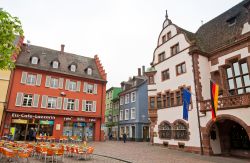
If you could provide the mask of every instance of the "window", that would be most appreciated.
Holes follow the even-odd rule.
[[[38,58],[36,57],[32,57],[31,62],[31,64],[38,64]]]
[[[75,100],[73,99],[68,99],[67,108],[67,110],[74,110],[74,106]]]
[[[241,94],[250,92],[250,80],[248,66],[246,61],[241,63],[237,62],[232,63],[232,65],[226,69],[227,79],[228,84],[229,88],[229,91],[231,95]]]
[[[125,112],[125,120],[129,120],[129,109],[126,109]]]
[[[47,108],[55,109],[56,108],[57,98],[53,97],[48,97],[48,101],[47,106],[48,104]]]
[[[167,122],[163,122],[159,125],[158,129],[159,133],[159,137],[163,139],[171,139],[172,135],[172,130],[170,124],[166,123]]]
[[[164,61],[165,57],[165,52],[161,53],[158,55],[158,62],[160,62]]]
[[[50,83],[50,87],[53,88],[58,88],[59,84],[59,80],[56,78],[51,78]]]
[[[76,82],[72,81],[69,81],[69,88],[68,86],[69,90],[74,91],[76,90]]]
[[[121,96],[120,99],[120,105],[123,105],[124,103],[124,96]]]
[[[52,66],[54,68],[58,68],[59,66],[59,62],[57,61],[53,61]]]
[[[166,95],[162,95],[163,104],[163,108],[166,108],[167,104],[166,106]]]
[[[161,94],[158,94],[157,97],[157,107],[158,109],[162,108],[162,103],[161,105],[162,101],[161,98]]]
[[[93,93],[94,87],[94,85],[92,84],[88,84],[87,87],[87,93]]]
[[[70,71],[75,72],[76,70],[76,65],[71,65],[70,67]]]
[[[36,83],[36,75],[32,74],[28,74],[27,77],[27,79],[26,84],[33,85],[37,84]]]
[[[166,35],[165,35],[163,36],[162,37],[162,44],[166,42]]]
[[[161,73],[162,77],[162,81],[164,81],[170,78],[169,69],[162,71],[162,75]]]
[[[120,120],[123,120],[123,110],[120,110]]]
[[[182,105],[181,96],[181,95],[180,91],[176,91],[176,104],[178,105]]]
[[[229,26],[233,26],[236,22],[236,16],[232,17],[231,18],[227,20],[227,22]]]
[[[179,123],[176,124],[174,128],[175,130],[175,139],[187,139],[188,135],[187,128],[184,124],[179,122]]]
[[[177,44],[171,47],[171,55],[174,55],[178,53],[179,51],[179,44]]]
[[[135,102],[136,100],[136,92],[132,92],[131,95],[131,102]]]
[[[150,108],[153,109],[155,108],[155,98],[154,97],[150,97]]]
[[[92,75],[92,68],[87,68],[87,73],[88,75]]]
[[[167,101],[166,106],[168,107],[172,106],[171,105],[170,93],[168,91],[166,94],[166,99],[167,99],[166,103]]]
[[[170,96],[170,106],[174,106],[174,93],[171,93]]]
[[[171,32],[170,30],[167,34],[167,38],[168,40],[172,37]]]
[[[23,99],[23,106],[32,106],[32,102],[33,98],[32,99],[32,94],[24,94]]]
[[[125,97],[125,104],[128,104],[129,102],[129,94],[126,94]]]
[[[176,66],[176,71],[177,75],[180,75],[186,72],[186,67],[185,62],[182,63]]]
[[[153,76],[149,76],[148,79],[148,84],[154,84],[154,77]]]
[[[131,108],[131,119],[136,119],[136,115],[135,108]]]
[[[86,101],[86,107],[85,105],[86,111],[93,111],[93,101]],[[108,106],[109,108],[109,105]]]

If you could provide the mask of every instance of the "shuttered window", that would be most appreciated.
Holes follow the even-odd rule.
[[[55,97],[48,97],[47,102],[47,108],[54,109],[56,108],[57,100],[57,98]]]
[[[59,89],[63,89],[64,78],[59,78]]]
[[[35,85],[36,83],[36,75],[32,74],[28,74],[27,77],[26,84],[31,85]]]
[[[50,87],[50,82],[51,76],[46,76],[45,88],[46,87]]]
[[[16,101],[15,105],[17,106],[21,106],[22,104],[23,93],[19,92],[18,92],[16,97]]]
[[[75,99],[75,111],[78,111],[79,109],[79,99]]]
[[[41,84],[42,75],[41,74],[37,74],[37,77],[36,84],[38,86],[42,85]]]
[[[41,108],[46,108],[47,106],[47,96],[45,95],[43,95],[42,98]]]
[[[62,105],[62,97],[58,97],[57,100],[57,109],[61,109]]]
[[[73,99],[68,99],[67,106],[67,110],[74,110],[75,108],[75,100]]]
[[[83,111],[90,112],[96,112],[96,101],[87,101],[83,100]]]
[[[32,106],[33,97],[32,94],[24,94],[23,97],[23,104],[21,105],[26,106]]]
[[[39,101],[39,99],[40,95],[36,94],[34,94],[34,98],[33,107],[38,107]]]
[[[22,72],[21,81],[22,84],[26,84],[27,74],[27,72]]]

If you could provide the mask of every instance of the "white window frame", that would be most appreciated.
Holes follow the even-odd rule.
[[[77,82],[73,81],[69,81],[68,85],[69,83],[68,88],[68,89],[72,91],[76,91],[77,87]]]
[[[31,64],[38,64],[38,57],[32,57],[31,62]]]
[[[36,76],[38,75],[31,74],[27,74],[26,84],[29,85],[35,85],[36,83]]]
[[[68,99],[67,104],[67,110],[72,110],[72,112],[75,108],[75,100],[73,99]]]
[[[52,64],[53,69],[54,68],[58,68],[59,66],[59,62],[57,61],[53,61]]]
[[[51,76],[50,83],[50,88],[58,88],[59,86],[59,79],[57,78],[52,78]]]
[[[87,112],[92,112],[93,110],[93,101],[86,101],[85,105],[86,111]]]
[[[87,68],[87,73],[88,75],[92,75],[93,71],[92,72],[92,68]]]
[[[31,107],[32,107],[33,103],[33,95],[31,94],[25,94],[24,93],[23,98],[22,106]],[[29,104],[30,102],[30,106]]]
[[[124,103],[124,96],[121,96],[120,99],[120,105],[123,105]]]
[[[47,100],[47,108],[52,109],[56,109],[57,105],[57,98],[55,97],[48,97]],[[50,105],[52,106],[49,106]]]
[[[87,93],[88,93],[92,94],[94,91],[94,85],[93,84],[89,84],[88,82],[87,87]]]
[[[129,120],[129,109],[125,109],[125,120]]]
[[[128,104],[129,102],[129,94],[126,94],[125,97],[125,104]]]
[[[123,110],[120,110],[120,120],[123,120]]]
[[[70,67],[70,71],[75,72],[76,70],[76,65],[71,65]]]
[[[136,92],[132,92],[131,95],[131,102],[135,102],[136,100]]]
[[[136,111],[134,106],[132,109],[131,107],[131,119],[136,119]],[[133,116],[133,114],[134,114],[134,115]]]

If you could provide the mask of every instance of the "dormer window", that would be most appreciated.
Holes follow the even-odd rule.
[[[53,69],[54,68],[58,68],[59,64],[59,62],[57,61],[53,61],[52,64]]]
[[[87,68],[87,73],[88,75],[92,75],[92,68]]]
[[[171,32],[170,30],[167,34],[167,38],[168,40],[172,37]]]
[[[76,65],[71,65],[70,67],[70,71],[75,72],[76,70]]]
[[[31,64],[38,64],[38,57],[32,57],[31,62]]]
[[[234,17],[227,20],[229,26],[233,26],[236,22],[236,17]]]

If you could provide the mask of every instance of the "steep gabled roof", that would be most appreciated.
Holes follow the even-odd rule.
[[[61,51],[54,50],[38,46],[32,45],[28,46],[24,44],[21,52],[17,59],[16,66],[28,67],[29,68],[47,71],[65,74],[75,76],[92,79],[104,81],[99,72],[94,58],[91,58],[65,52],[61,53]],[[31,64],[31,57],[32,57],[35,56],[39,58],[39,63],[37,64]],[[70,71],[69,66],[72,62],[73,63],[77,65],[77,68],[75,72]],[[56,70],[56,68],[52,68],[52,67],[51,63],[54,61],[59,61],[59,66]],[[87,67],[91,67],[93,69],[92,74],[93,75],[88,75],[85,70]]]

